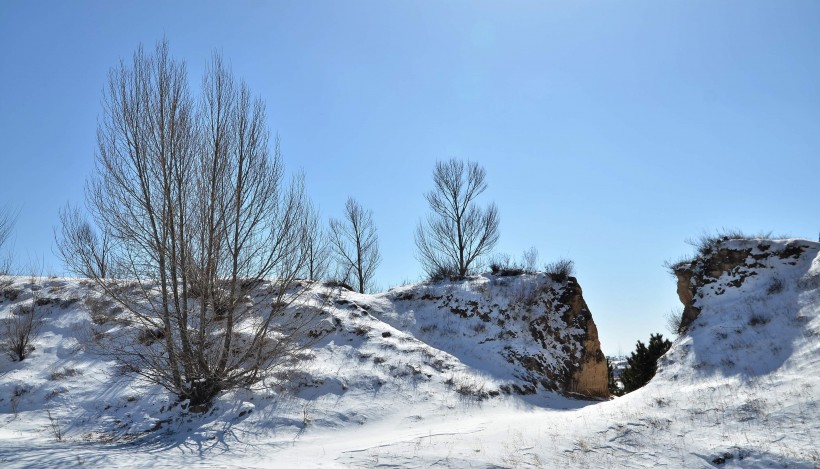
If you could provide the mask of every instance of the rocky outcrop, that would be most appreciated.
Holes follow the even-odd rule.
[[[810,248],[808,241],[797,239],[775,241],[764,239],[725,239],[690,261],[677,264],[671,268],[677,278],[677,294],[684,307],[680,324],[681,333],[686,331],[702,311],[697,300],[703,297],[707,287],[714,295],[721,295],[729,288],[739,288],[751,277],[757,276],[760,268],[773,268],[777,263],[794,265],[803,253]]]
[[[541,349],[526,347],[521,350],[510,350],[506,357],[510,361],[517,361],[529,372],[524,378],[545,388],[592,397],[609,397],[607,361],[601,349],[596,326],[576,278],[571,277],[555,282],[547,277],[523,302],[512,303],[509,309],[514,313],[509,316],[515,318],[517,309],[523,309],[525,313],[531,313],[535,316],[529,321],[527,328],[531,339],[540,345]],[[515,330],[515,325],[510,323],[509,330]],[[554,366],[556,358],[560,365]]]
[[[391,294],[390,298],[403,321],[415,325],[414,335],[433,346],[458,356],[465,362],[476,363],[493,370],[506,369],[515,377],[504,390],[518,394],[533,394],[542,389],[591,397],[608,397],[607,364],[600,346],[597,328],[575,277],[555,278],[546,273],[503,276],[488,275],[452,282],[441,282],[411,287]],[[446,333],[441,330],[441,323],[447,324]]]
[[[608,383],[608,371],[606,359],[601,349],[597,329],[589,309],[583,297],[581,288],[576,279],[571,276],[564,285],[561,303],[567,306],[564,316],[566,322],[584,331],[581,341],[576,344],[577,348],[575,356],[579,357],[578,362],[569,364],[574,369],[570,374],[565,386],[568,391],[590,396],[605,397],[609,396]]]

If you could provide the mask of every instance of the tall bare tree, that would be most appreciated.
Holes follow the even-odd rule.
[[[131,340],[108,340],[106,349],[129,368],[196,405],[205,405],[222,390],[249,386],[261,380],[271,368],[294,358],[305,332],[306,320],[288,323],[284,310],[294,299],[294,281],[304,264],[305,196],[300,179],[286,184],[278,141],[271,156],[263,101],[253,98],[245,84],[236,80],[217,54],[205,73],[198,102],[189,91],[185,64],[170,57],[167,42],[160,42],[152,55],[138,49],[129,65],[124,62],[110,72],[102,119],[99,125],[96,169],[87,186],[87,208],[99,230],[112,238],[108,255],[119,277],[130,281],[108,281],[96,266],[93,248],[73,250],[81,258],[69,266],[93,279],[106,295],[121,305],[139,327]],[[83,237],[84,223],[72,225],[70,216],[67,236]]]
[[[12,209],[10,204],[0,208],[0,248],[1,250],[10,237],[17,219],[19,212],[16,210]],[[7,274],[11,269],[12,260],[13,258],[12,253],[8,252],[3,258],[0,258],[0,274]]]
[[[432,276],[444,274],[463,276],[467,275],[480,257],[489,253],[499,239],[499,225],[500,219],[495,204],[491,204],[483,209],[476,206],[475,200],[487,187],[485,169],[474,162],[467,162],[466,167],[463,161],[452,159],[445,162],[437,162],[433,174],[435,189],[425,194],[431,210],[425,222],[419,222],[415,235],[415,241],[418,251],[418,257],[425,271]]]
[[[84,277],[90,278],[94,277],[108,278],[111,274],[109,253],[111,249],[111,235],[106,231],[97,234],[92,225],[83,215],[79,207],[67,203],[59,212],[60,225],[59,230],[55,228],[54,233],[58,256],[70,270]]]
[[[379,251],[377,231],[372,219],[372,212],[362,208],[360,204],[351,197],[346,202],[344,220],[330,219],[330,242],[336,256],[337,264],[341,275],[347,283],[352,283],[361,294],[372,289],[375,271],[382,258]]]
[[[306,208],[305,241],[304,247],[305,251],[305,265],[302,277],[312,281],[326,279],[329,269],[331,261],[331,254],[329,241],[327,233],[323,230],[319,212],[312,202],[308,201]]]

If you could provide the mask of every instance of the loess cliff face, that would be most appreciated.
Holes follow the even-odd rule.
[[[673,269],[677,279],[677,292],[684,309],[681,320],[681,332],[686,331],[699,316],[702,308],[701,301],[706,295],[718,297],[730,290],[741,289],[748,280],[770,276],[761,274],[780,270],[797,265],[804,253],[809,251],[813,255],[818,243],[799,239],[780,240],[776,241],[765,239],[726,239],[704,255],[697,256],[694,260],[676,265]],[[770,293],[777,293],[773,290],[783,287],[775,283],[770,286]]]
[[[586,395],[604,397],[609,396],[608,385],[608,370],[605,356],[601,350],[597,329],[589,309],[583,298],[581,287],[575,278],[569,278],[564,287],[564,294],[561,300],[567,307],[566,319],[568,323],[576,324],[578,328],[583,329],[585,333],[580,343],[579,355],[580,359],[566,384],[566,388],[570,391]]]
[[[385,294],[392,304],[396,320],[403,321],[413,335],[435,347],[459,357],[463,362],[486,370],[491,374],[508,382],[502,390],[517,394],[534,394],[542,390],[556,391],[590,397],[608,397],[606,358],[601,350],[597,329],[578,282],[574,277],[555,279],[544,273],[504,277],[487,275],[459,281],[422,284],[391,291]]]

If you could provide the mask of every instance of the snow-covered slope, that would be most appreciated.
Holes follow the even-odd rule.
[[[818,446],[820,383],[820,244],[800,241],[805,248],[796,257],[749,267],[757,272],[738,284],[733,273],[723,273],[696,299],[700,314],[662,360],[657,377],[643,389],[610,401],[577,400],[541,389],[534,395],[506,394],[505,387],[526,382],[526,369],[505,359],[504,341],[523,343],[527,334],[504,323],[516,336],[498,337],[497,318],[487,321],[463,311],[467,300],[497,304],[512,318],[527,311],[504,307],[501,296],[517,279],[503,286],[486,277],[461,284],[406,287],[374,296],[343,292],[335,298],[325,322],[333,325],[298,369],[282,372],[256,389],[224,393],[205,414],[187,413],[159,388],[141,382],[83,349],[81,335],[90,320],[88,310],[96,297],[78,280],[17,278],[6,287],[14,298],[0,302],[0,318],[11,314],[14,307],[39,297],[47,320],[31,357],[19,363],[0,358],[0,461],[4,467],[26,467],[98,465],[143,467],[196,465],[270,467],[816,467],[820,462]],[[318,303],[323,291],[311,291]],[[770,242],[775,248],[790,241]],[[476,339],[485,345],[471,348]]]
[[[379,318],[411,334],[436,348],[454,355],[464,364],[506,382],[500,387],[507,394],[531,395],[547,389],[597,397],[608,397],[605,357],[601,351],[596,327],[576,279],[572,277],[556,279],[544,273],[498,277],[490,275],[473,277],[466,280],[405,286],[377,296],[374,312]]]

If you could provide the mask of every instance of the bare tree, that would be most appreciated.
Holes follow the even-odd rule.
[[[319,212],[314,206],[312,202],[308,201],[306,208],[305,241],[304,249],[305,263],[304,271],[302,275],[306,279],[313,281],[321,280],[326,278],[330,267],[331,257],[330,246],[328,236],[322,228]]]
[[[88,220],[84,218],[79,207],[67,204],[59,211],[60,229],[54,228],[55,243],[57,247],[57,253],[63,262],[71,271],[80,276],[90,278],[94,277],[107,278],[111,275],[109,263],[109,253],[111,249],[111,237],[108,230],[98,234]]]
[[[16,221],[18,213],[11,209],[9,205],[0,208],[0,247],[3,246],[10,236]]]
[[[418,250],[418,257],[427,273],[432,276],[443,274],[457,275],[461,277],[467,275],[480,257],[490,252],[499,238],[499,215],[494,203],[483,209],[476,207],[475,200],[487,187],[485,169],[471,161],[465,166],[464,162],[453,159],[445,162],[438,162],[433,173],[435,188],[425,195],[432,212],[424,222],[419,222],[414,239]]]
[[[292,360],[303,346],[310,315],[287,316],[285,310],[298,296],[295,280],[304,265],[305,197],[300,178],[286,184],[277,138],[274,155],[270,155],[264,103],[252,97],[245,83],[237,82],[217,54],[204,75],[201,97],[197,102],[189,91],[185,66],[170,56],[166,42],[159,42],[152,56],[139,48],[130,64],[123,62],[111,71],[104,99],[104,115],[98,127],[96,169],[87,186],[87,207],[100,232],[110,235],[109,262],[122,280],[108,282],[96,266],[93,248],[73,249],[80,258],[77,263],[109,298],[120,304],[138,328],[121,332],[133,336],[102,341],[101,347],[130,369],[196,405],[207,405],[220,391],[257,384],[274,367]],[[63,239],[83,239],[81,223]]]
[[[535,246],[531,246],[529,249],[525,250],[522,256],[522,267],[525,272],[530,273],[534,273],[536,270],[536,266],[538,259],[538,251]]]
[[[8,204],[0,209],[0,250],[4,246],[10,237],[14,227],[19,211],[13,209]],[[0,274],[6,274],[10,272],[13,256],[9,251],[3,258],[0,258]]]
[[[361,294],[372,289],[375,270],[381,260],[376,229],[372,219],[372,212],[364,210],[358,202],[350,197],[345,204],[345,220],[330,219],[330,242],[336,256],[337,262],[341,275],[347,283],[352,283]]]

